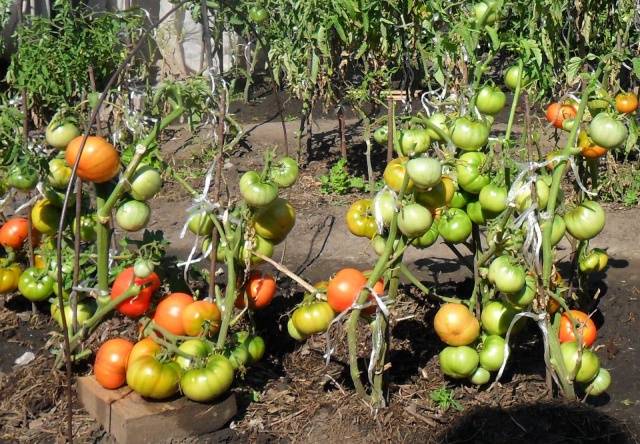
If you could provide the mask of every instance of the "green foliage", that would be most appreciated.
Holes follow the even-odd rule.
[[[7,166],[15,160],[22,146],[22,127],[23,115],[17,105],[10,102],[5,95],[0,95],[0,166]]]
[[[463,407],[460,402],[454,399],[454,391],[443,386],[430,392],[430,398],[437,406],[442,412],[445,412],[451,408],[455,409],[457,411],[462,411]]]
[[[367,192],[369,187],[367,181],[362,177],[354,176],[350,175],[347,169],[347,160],[342,158],[332,166],[328,175],[323,175],[320,177],[321,185],[321,192],[325,194],[332,194],[343,195],[352,192]]]
[[[98,86],[102,85],[124,59],[127,51],[125,41],[130,40],[143,24],[142,15],[137,12],[114,14],[107,13],[84,15],[81,9],[73,10],[68,2],[54,3],[53,18],[33,17],[17,30],[18,49],[12,59],[7,75],[7,83],[17,91],[24,89],[28,92],[29,105],[40,114],[46,115],[56,110],[64,104],[70,104],[80,98],[82,94],[90,89],[88,70],[92,66]]]
[[[615,171],[602,171],[599,196],[605,201],[621,204],[627,207],[634,207],[640,204],[640,171],[637,164],[633,163],[623,163],[615,166]]]

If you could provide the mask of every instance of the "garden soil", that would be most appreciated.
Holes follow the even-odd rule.
[[[611,370],[613,381],[608,394],[581,402],[568,403],[554,400],[547,388],[542,357],[541,337],[535,325],[528,325],[525,332],[512,339],[519,344],[500,383],[490,389],[445,381],[438,368],[437,355],[442,346],[431,327],[437,306],[432,298],[408,286],[402,288],[403,296],[392,310],[392,341],[387,371],[389,407],[374,412],[355,396],[350,380],[344,330],[339,326],[327,334],[310,338],[306,343],[297,343],[286,334],[286,315],[301,299],[301,291],[280,275],[280,294],[268,308],[255,315],[258,331],[268,344],[265,360],[250,369],[238,383],[239,412],[227,428],[207,436],[189,439],[183,442],[278,442],[509,443],[631,443],[640,441],[640,301],[640,253],[637,235],[640,231],[640,209],[608,209],[608,223],[593,245],[607,249],[610,256],[609,268],[590,283],[597,297],[590,304],[600,331],[596,349],[603,366]],[[55,339],[54,324],[40,306],[34,315],[20,297],[10,297],[0,303],[0,442],[62,442],[64,435],[64,374],[51,369],[54,362],[45,348]],[[323,280],[344,266],[370,268],[376,259],[366,240],[351,236],[346,229],[344,213],[355,195],[338,197],[321,194],[319,178],[338,157],[335,120],[318,119],[313,123],[315,152],[305,153],[306,166],[297,185],[286,196],[297,210],[297,224],[285,244],[278,246],[274,257],[310,282]],[[228,185],[236,183],[237,173],[260,167],[262,150],[282,143],[282,129],[276,115],[264,124],[264,117],[274,110],[264,103],[236,110],[249,131],[248,142],[231,153],[224,167]],[[427,286],[441,294],[467,296],[471,288],[471,273],[446,245],[439,243],[425,251],[409,250],[405,260]],[[168,255],[185,259],[195,240],[189,235],[179,238],[191,199],[177,184],[169,182],[152,204],[153,215],[149,230],[162,230],[171,244]],[[185,135],[179,131],[162,148],[174,158],[174,166],[197,188],[202,186],[209,156],[200,142],[184,146]],[[112,442],[111,438],[74,402],[74,430],[77,442]],[[134,323],[114,318],[101,325],[88,344],[94,351],[104,339],[119,335],[134,336]],[[351,170],[363,175],[364,146],[352,142],[359,134],[347,132]],[[431,392],[445,385],[453,389],[454,404],[446,410],[431,400]],[[366,323],[360,327],[360,361],[366,369],[370,340]],[[14,366],[14,360],[27,351],[33,351],[36,359],[25,366]],[[297,122],[288,121],[289,147],[294,153]],[[77,374],[90,373],[89,364],[75,368]],[[328,345],[334,350],[328,363],[324,356]],[[383,150],[373,153],[382,165]],[[567,245],[562,245],[559,256],[568,255]]]

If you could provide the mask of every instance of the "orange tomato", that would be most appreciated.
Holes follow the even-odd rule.
[[[134,344],[131,341],[121,338],[117,338],[109,340],[102,344],[97,353],[94,366],[94,372],[97,382],[106,389],[115,389],[121,387],[126,382],[126,372],[129,356]]]
[[[155,342],[152,338],[146,337],[135,344],[132,349],[129,355],[128,363],[131,363],[140,358],[144,356],[153,356],[160,351],[160,345]]]
[[[219,331],[221,319],[221,314],[216,304],[212,302],[203,300],[196,301],[187,306],[182,313],[182,321],[185,332],[188,336],[201,336],[199,335],[211,336]]]
[[[480,332],[480,325],[477,319],[469,309],[465,305],[457,303],[446,303],[440,307],[434,319],[434,328],[440,339],[447,344],[453,346],[460,346],[467,345],[476,340]]]
[[[24,242],[28,237],[28,227],[29,223],[26,218],[18,217],[12,217],[5,222],[0,229],[0,245],[11,248],[18,251],[22,246]]]
[[[192,296],[185,293],[178,293],[172,293],[165,297],[157,306],[153,319],[156,324],[164,328],[174,335],[185,335],[185,331],[182,319],[182,315],[187,306],[194,302]]]
[[[631,113],[635,111],[638,107],[638,98],[636,94],[632,92],[627,92],[618,94],[615,98],[616,108],[618,112],[623,113]]]
[[[589,347],[595,342],[597,335],[597,330],[594,323],[586,313],[578,310],[570,310],[570,313],[578,325],[576,326],[577,330],[581,333],[584,346]],[[574,334],[573,325],[567,313],[564,312],[560,320],[559,333],[559,339],[561,343],[568,342],[576,342],[577,338]]]
[[[606,154],[607,150],[606,148],[596,145],[592,140],[586,133],[585,131],[580,131],[578,138],[578,145],[581,149],[581,154],[586,158],[594,159],[602,156]]]
[[[262,273],[259,271],[252,271],[245,287],[245,291],[249,305],[249,308],[253,310],[259,310],[268,306],[271,302],[277,290],[277,286],[274,277],[267,273]],[[245,308],[244,297],[240,293],[236,301],[236,307],[241,308]]]
[[[80,157],[77,172],[78,177],[84,180],[97,183],[107,182],[117,175],[120,168],[120,159],[119,154],[115,147],[102,137],[94,136],[89,136]],[[68,145],[65,154],[66,161],[69,166],[73,166],[84,136],[78,136],[71,141]]]
[[[556,102],[551,104],[547,107],[546,114],[546,118],[555,128],[562,129],[564,121],[567,120],[574,119],[577,113],[575,107],[571,105]]]
[[[327,288],[327,301],[335,312],[341,312],[349,308],[357,298],[362,288],[366,285],[367,279],[361,271],[351,268],[346,268],[341,270],[331,279]]]

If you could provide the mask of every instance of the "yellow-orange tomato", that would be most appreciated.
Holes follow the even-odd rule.
[[[638,98],[636,94],[632,92],[627,92],[618,94],[615,98],[616,108],[618,112],[623,113],[631,113],[635,111],[638,107]]]
[[[480,326],[477,319],[465,305],[457,303],[447,303],[442,305],[436,314],[434,321],[434,328],[440,339],[447,344],[453,346],[461,346],[470,344],[478,338],[480,331]]]
[[[585,131],[580,131],[578,138],[578,146],[580,147],[582,156],[586,158],[594,159],[602,156],[606,154],[607,150],[606,148],[596,145],[587,134]]]
[[[216,304],[212,302],[203,300],[194,302],[186,307],[182,314],[182,321],[185,332],[188,336],[201,336],[199,335],[211,336],[219,331],[221,319],[221,314]]]
[[[250,275],[245,290],[250,309],[257,310],[267,307],[271,302],[277,290],[277,286],[274,278],[270,274],[257,271],[253,271]],[[240,308],[244,308],[244,297],[240,294],[236,301],[236,307]]]
[[[327,301],[335,312],[341,312],[349,308],[357,298],[360,292],[366,284],[367,279],[363,273],[359,270],[351,268],[346,268],[341,270],[331,279],[327,288]]]
[[[153,356],[160,351],[160,347],[151,337],[146,337],[135,344],[132,349],[129,355],[128,364],[133,362],[138,359],[144,356]]]
[[[590,347],[595,342],[597,335],[597,330],[594,323],[586,313],[578,310],[570,310],[571,315],[577,323],[576,329],[582,334],[582,339],[584,347]],[[573,326],[568,314],[564,312],[560,320],[559,333],[559,339],[561,343],[568,342],[576,342],[577,339],[574,333]]]
[[[109,340],[102,344],[97,353],[94,368],[94,372],[97,382],[105,388],[110,389],[115,389],[124,385],[126,378],[126,372],[129,356],[134,344],[131,341],[121,338],[117,338]]]
[[[182,315],[186,307],[194,302],[192,296],[185,293],[178,293],[171,293],[158,304],[153,319],[156,324],[166,329],[171,333],[175,335],[185,335],[185,331],[182,319]]]
[[[103,138],[96,136],[89,136],[80,157],[77,172],[78,177],[84,180],[97,183],[107,182],[117,175],[120,167],[120,159],[119,154],[115,147]],[[71,141],[68,145],[65,154],[66,161],[69,166],[73,166],[84,136],[78,136]]]

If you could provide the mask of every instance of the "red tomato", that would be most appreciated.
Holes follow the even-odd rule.
[[[157,274],[153,271],[147,278],[139,278],[134,276],[134,271],[133,267],[128,267],[121,272],[116,278],[112,286],[111,295],[111,300],[115,299],[122,294],[133,284],[135,284],[143,287],[137,296],[127,299],[117,306],[117,310],[124,315],[135,318],[143,315],[148,309],[150,305],[152,296],[160,286],[160,280]]]
[[[131,341],[121,338],[116,338],[109,340],[102,344],[97,353],[94,368],[94,372],[97,382],[105,388],[110,389],[115,389],[124,385],[126,378],[126,372],[129,356],[134,345]]]
[[[597,334],[596,326],[586,313],[578,310],[570,310],[571,315],[579,325],[578,329],[581,333],[584,346],[589,347],[595,342]],[[573,327],[568,315],[565,313],[561,316],[559,331],[559,339],[561,343],[568,342],[576,342],[577,340],[574,334]]]
[[[186,307],[182,313],[182,321],[185,332],[188,336],[197,336],[201,335],[210,336],[218,332],[221,320],[221,314],[216,304],[212,302],[201,300],[192,303]]]
[[[247,283],[245,292],[249,303],[249,308],[253,310],[258,310],[267,307],[271,302],[276,292],[277,288],[275,280],[271,275],[266,273],[264,274],[258,271],[253,271],[250,275]],[[244,299],[241,293],[236,300],[236,307],[240,308],[244,308]]]
[[[549,105],[546,111],[546,118],[553,126],[562,130],[564,121],[568,119],[574,119],[577,113],[576,109],[573,105],[561,104],[556,102]]]
[[[327,290],[327,301],[336,312],[341,312],[349,308],[357,298],[362,288],[366,285],[367,279],[361,271],[351,268],[346,268],[339,271],[330,281]]]
[[[22,246],[24,242],[28,237],[28,221],[26,218],[18,217],[12,217],[4,223],[0,229],[0,245],[11,248],[18,251]]]
[[[185,293],[171,293],[162,300],[157,307],[153,319],[156,324],[164,328],[174,335],[185,335],[185,329],[183,324],[182,317],[185,308],[194,302],[193,297]]]

